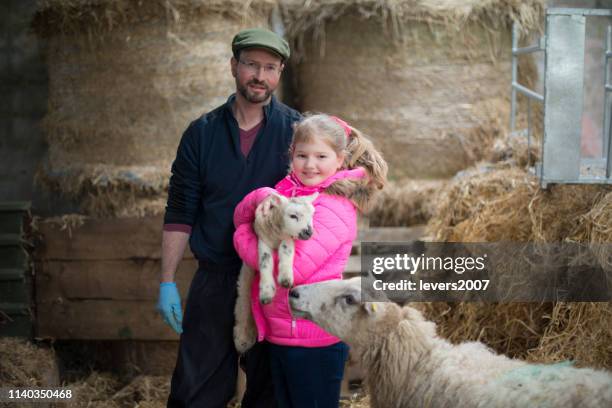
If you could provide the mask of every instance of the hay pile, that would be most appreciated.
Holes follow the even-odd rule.
[[[543,20],[543,1],[536,0],[525,2],[506,0],[475,2],[427,0],[418,2],[409,0],[365,1],[316,0],[312,1],[283,0],[281,4],[289,36],[301,58],[295,67],[300,109],[338,114],[371,135],[390,163],[391,176],[395,178],[441,178],[450,176],[484,157],[490,143],[508,123],[511,44],[511,21],[519,21],[525,34],[538,31]],[[520,64],[521,83],[532,86],[536,75],[535,67],[531,58],[523,58]]]
[[[269,14],[274,4],[273,0],[238,1],[171,0],[142,2],[123,0],[48,0],[40,2],[35,24],[40,35],[47,38],[47,54],[50,80],[48,114],[42,123],[50,149],[37,178],[43,185],[76,202],[84,213],[101,216],[154,214],[162,210],[171,165],[182,133],[190,121],[224,102],[234,89],[234,81],[229,71],[230,45],[234,34],[248,25],[267,26]]]
[[[483,165],[458,175],[439,196],[439,203],[428,225],[428,233],[434,241],[483,242],[516,241],[523,242],[574,242],[604,244],[599,257],[601,265],[610,265],[610,244],[612,240],[612,187],[592,185],[556,185],[547,190],[540,189],[536,178],[519,168],[502,164]],[[480,339],[500,352],[541,362],[548,362],[572,359],[579,365],[612,368],[612,306],[608,303],[559,303],[537,304],[424,304],[426,313],[440,324],[441,332],[452,340]]]
[[[10,386],[17,387],[43,387],[58,386],[59,381],[54,352],[47,348],[38,347],[20,338],[4,337],[0,337],[0,387]]]
[[[8,338],[0,338],[0,387],[61,387],[72,390],[74,397],[71,401],[66,403],[58,402],[50,405],[56,407],[86,407],[113,408],[131,407],[138,408],[165,408],[170,389],[170,375],[139,375],[127,377],[108,372],[91,371],[83,367],[79,368],[87,370],[81,378],[60,383],[58,375],[55,352],[51,349],[33,344],[22,339]],[[361,395],[355,395],[349,400],[342,401],[340,406],[344,408],[366,408],[370,406],[367,396]],[[19,406],[30,407],[41,406],[40,403],[23,403]],[[0,407],[13,407],[15,404],[0,403]],[[240,403],[233,402],[230,407],[240,408]],[[120,370],[121,366],[114,369]]]
[[[170,376],[138,376],[127,382],[122,381],[115,375],[108,373],[99,373],[94,371],[85,379],[72,383],[67,384],[66,387],[72,389],[77,398],[69,404],[56,404],[60,407],[65,406],[94,406],[102,408],[118,408],[123,407],[156,408],[165,407],[170,387]]]
[[[430,218],[433,212],[436,202],[438,193],[448,181],[444,180],[423,180],[408,179],[395,182],[390,182],[380,193],[377,198],[376,204],[368,214],[371,227],[388,226],[408,226],[421,224],[425,224]]]

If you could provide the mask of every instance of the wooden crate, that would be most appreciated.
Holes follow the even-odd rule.
[[[163,221],[161,217],[100,220],[89,219],[81,226],[70,230],[61,228],[59,224],[41,222],[39,228],[42,239],[36,250],[36,335],[43,338],[101,340],[153,340],[158,341],[177,340],[178,336],[162,320],[155,308],[158,295],[158,276],[161,266],[161,234]],[[409,241],[419,238],[423,232],[422,227],[408,228],[362,228],[355,243],[354,254],[349,260],[345,276],[355,276],[360,270],[359,243],[367,241]],[[179,290],[184,300],[198,263],[188,250],[176,274]]]
[[[58,224],[41,222],[39,229],[42,238],[36,252],[36,304],[37,308],[36,331],[38,337],[61,339],[114,340],[178,340],[178,335],[164,323],[156,309],[159,286],[159,272],[161,268],[161,241],[163,222],[161,217],[97,220],[89,219],[81,226],[70,230],[61,228]],[[188,249],[179,267],[176,277],[179,290],[185,300],[190,282],[197,268],[197,262]]]

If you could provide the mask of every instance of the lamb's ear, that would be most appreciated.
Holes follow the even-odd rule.
[[[271,207],[279,207],[281,206],[289,200],[285,197],[277,193],[273,193],[270,195],[270,199]]]
[[[302,196],[301,198],[307,203],[311,203],[315,201],[319,194],[320,193],[316,192],[308,196]]]
[[[368,315],[372,315],[376,314],[379,309],[379,307],[376,302],[364,302],[362,306],[365,311]]]

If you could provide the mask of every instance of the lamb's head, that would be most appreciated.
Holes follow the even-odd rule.
[[[314,232],[313,223],[313,217],[315,209],[312,203],[318,196],[318,192],[308,196],[288,198],[274,193],[271,197],[271,206],[276,208],[282,218],[281,222],[283,235],[290,237],[293,239],[305,240],[310,239]]]
[[[326,281],[295,287],[290,291],[289,298],[292,311],[295,316],[302,317],[314,322],[330,333],[338,337],[350,345],[358,347],[373,340],[372,335],[381,334],[388,331],[386,326],[396,326],[402,317],[399,307],[392,303],[386,302],[363,302],[362,297],[361,277],[351,279]]]

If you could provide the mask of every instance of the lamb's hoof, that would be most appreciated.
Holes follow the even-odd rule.
[[[292,288],[293,286],[293,280],[289,278],[280,278],[278,283],[283,287],[286,288]]]
[[[267,304],[271,303],[275,293],[275,287],[272,283],[272,285],[263,285],[260,289],[260,303],[263,304]]]
[[[247,351],[255,344],[256,340],[255,336],[250,336],[245,333],[242,333],[239,335],[235,333],[234,336],[234,342],[236,350],[241,354],[245,353]]]

